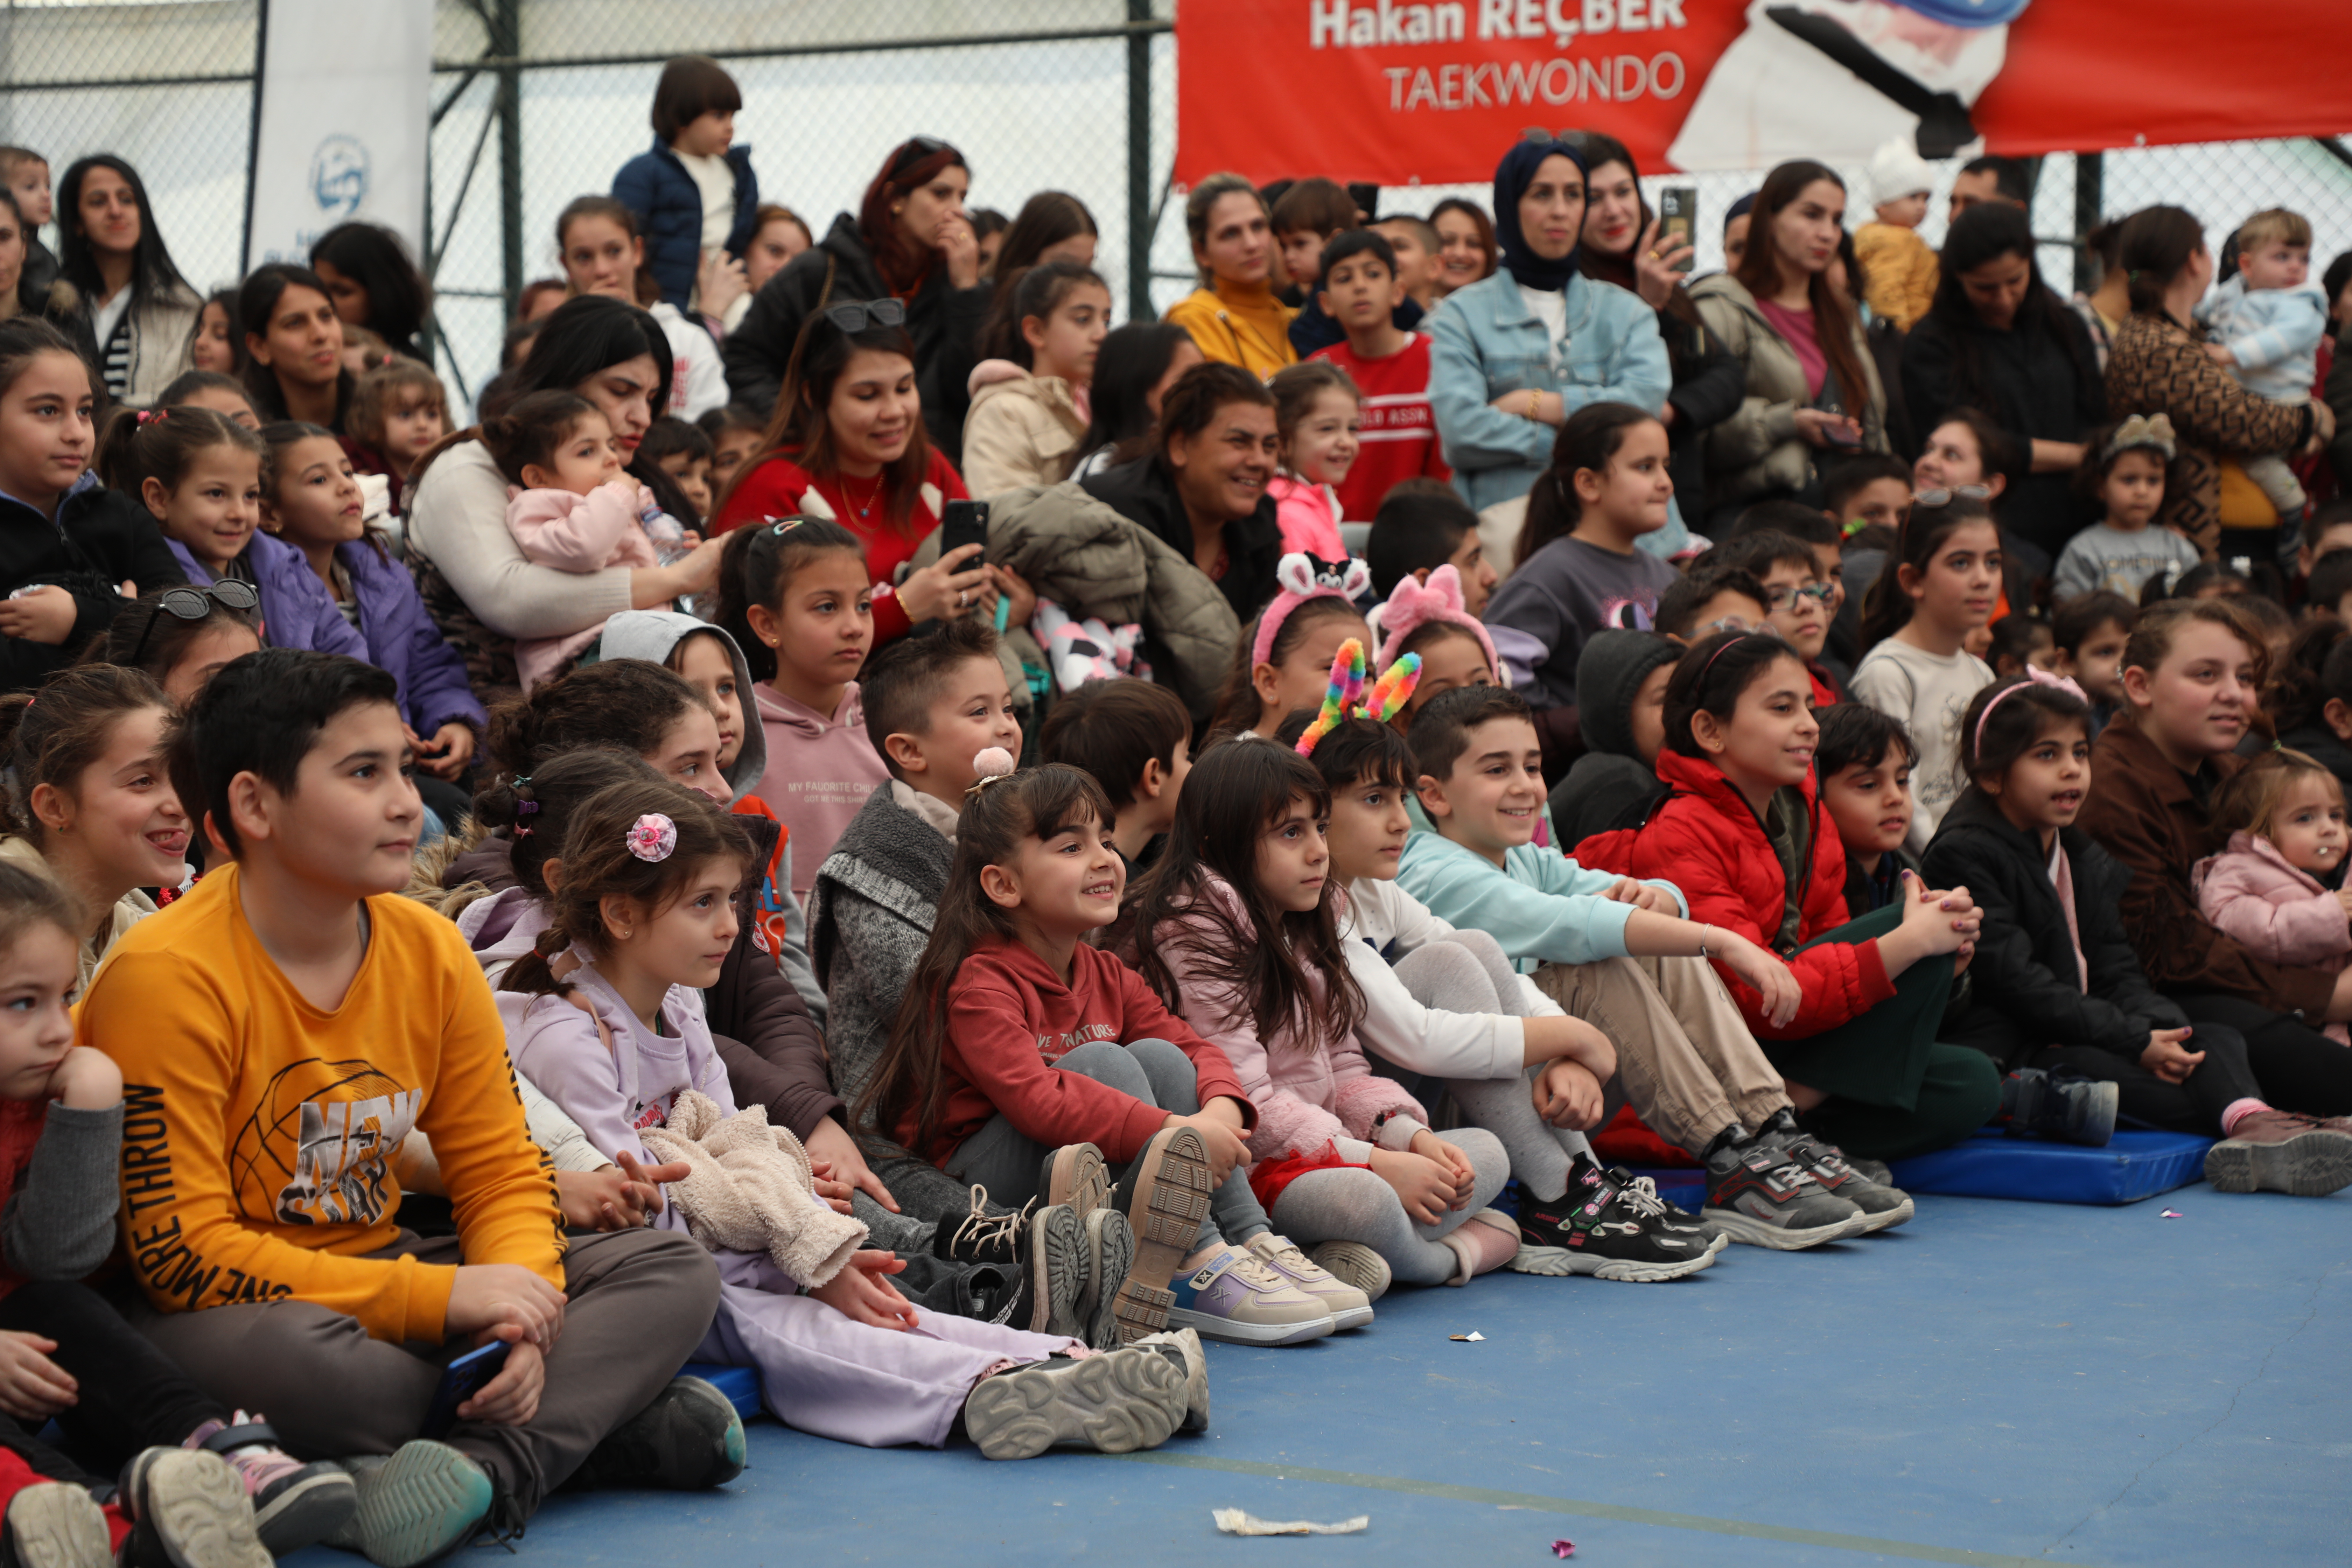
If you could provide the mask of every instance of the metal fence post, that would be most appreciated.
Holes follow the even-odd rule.
[[[1128,189],[1127,193],[1129,318],[1135,322],[1150,321],[1156,317],[1150,303],[1150,252],[1152,241],[1150,79],[1152,34],[1138,26],[1128,37]],[[1130,24],[1150,22],[1152,0],[1128,0],[1127,12]]]
[[[498,67],[495,109],[499,123],[500,224],[502,247],[502,285],[505,294],[505,315],[511,319],[518,306],[524,280],[522,216],[522,142],[520,112],[520,67],[510,62]],[[488,17],[492,26],[491,53],[509,62],[520,60],[522,51],[520,33],[520,0],[493,0]]]
[[[240,271],[251,269],[251,239],[261,120],[268,12],[268,0],[257,0],[252,85],[252,107],[246,173],[246,185],[239,249]]]
[[[2104,198],[2104,153],[2099,152],[2078,153],[2074,161],[2074,225],[2076,237],[2086,236],[2102,223]],[[2074,285],[2077,291],[2088,293],[2097,283],[2094,258],[2088,247],[2077,246],[2074,261]]]

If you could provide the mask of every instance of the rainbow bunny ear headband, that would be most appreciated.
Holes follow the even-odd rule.
[[[1302,734],[1295,748],[1301,756],[1308,756],[1321,738],[1350,717],[1367,718],[1385,724],[1402,710],[1418,682],[1422,661],[1418,655],[1409,655],[1391,666],[1368,689],[1365,654],[1360,639],[1349,638],[1337,651],[1324,700],[1316,719]]]
[[[1352,603],[1368,590],[1370,582],[1368,564],[1356,557],[1341,563],[1327,563],[1302,552],[1283,555],[1276,572],[1280,590],[1261,613],[1252,648],[1252,665],[1271,663],[1273,644],[1281,626],[1300,605],[1313,598],[1337,597]]]
[[[1491,637],[1479,619],[1467,612],[1459,571],[1449,563],[1434,569],[1424,584],[1409,574],[1399,579],[1388,600],[1377,612],[1377,624],[1382,639],[1378,657],[1393,664],[1396,649],[1411,633],[1432,622],[1443,622],[1459,626],[1475,637],[1486,656],[1491,675],[1500,681],[1502,667]]]

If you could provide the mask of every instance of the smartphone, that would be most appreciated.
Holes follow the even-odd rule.
[[[506,1341],[498,1341],[464,1354],[446,1365],[427,1410],[419,1436],[430,1439],[439,1439],[456,1424],[457,1408],[494,1380],[505,1364],[512,1346]]]
[[[1658,243],[1663,250],[1670,240],[1695,247],[1698,195],[1696,187],[1664,187],[1660,193]],[[1695,249],[1686,253],[1676,265],[1675,271],[1689,272],[1695,265]]]
[[[988,501],[958,499],[945,503],[941,533],[941,555],[968,545],[985,545],[990,511]],[[963,570],[975,569],[980,563],[975,558],[963,563]]]

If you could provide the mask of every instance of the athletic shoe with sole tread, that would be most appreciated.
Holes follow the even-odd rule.
[[[1081,1443],[1100,1452],[1117,1454],[1159,1447],[1177,1428],[1187,1414],[1186,1373],[1159,1351],[1130,1346],[1075,1360],[1058,1357],[1021,1366],[983,1379],[965,1400],[963,1413],[967,1431],[987,1458],[1027,1459],[1060,1442]]]
[[[122,1545],[122,1562],[148,1568],[270,1568],[273,1560],[256,1532],[252,1503],[239,1472],[218,1456],[200,1449],[151,1447],[133,1457],[122,1472],[116,1502],[134,1528]]]
[[[1913,1216],[1916,1208],[1911,1197],[1901,1190],[1866,1178],[1848,1162],[1839,1149],[1804,1131],[1786,1108],[1767,1123],[1759,1136],[1778,1145],[1825,1190],[1853,1204],[1863,1214],[1866,1222],[1859,1234],[1870,1234],[1903,1224]]]
[[[1312,1263],[1334,1278],[1359,1289],[1372,1302],[1382,1298],[1393,1283],[1392,1268],[1375,1249],[1359,1242],[1334,1240],[1318,1244],[1309,1254]]]
[[[1086,1278],[1076,1306],[1076,1336],[1098,1352],[1118,1348],[1122,1339],[1116,1310],[1118,1294],[1134,1265],[1137,1240],[1125,1215],[1105,1204],[1086,1216],[1081,1227]]]
[[[1038,1203],[1067,1205],[1082,1223],[1097,1209],[1109,1203],[1111,1189],[1110,1171],[1099,1149],[1089,1142],[1062,1146],[1049,1152],[1042,1164],[1037,1189]]]
[[[1546,1202],[1523,1194],[1516,1222],[1520,1246],[1507,1266],[1515,1272],[1554,1277],[1582,1275],[1612,1281],[1659,1282],[1686,1277],[1712,1265],[1715,1248],[1702,1235],[1661,1230],[1641,1219],[1616,1187],[1594,1171],[1590,1181],[1572,1184],[1570,1197]]]
[[[2011,1071],[2002,1080],[2000,1107],[1994,1120],[2010,1136],[2038,1134],[2085,1147],[2105,1147],[2111,1142],[2120,1105],[2120,1089],[2116,1083],[2032,1068]]]
[[[2218,1192],[2233,1193],[2269,1191],[2295,1195],[2324,1196],[2352,1184],[2352,1136],[2326,1126],[2316,1119],[2290,1112],[2264,1110],[2241,1117],[2229,1136],[2208,1150],[2203,1174]]]
[[[1324,1306],[1333,1318],[1336,1332],[1371,1323],[1374,1314],[1370,1294],[1322,1268],[1288,1238],[1267,1231],[1250,1239],[1244,1248],[1270,1272]]]
[[[591,1452],[575,1474],[574,1482],[582,1488],[645,1488],[676,1490],[703,1490],[734,1479],[746,1467],[747,1447],[741,1421],[731,1401],[712,1384],[694,1376],[674,1377],[645,1408],[613,1429]]]
[[[9,1500],[0,1530],[0,1562],[7,1568],[113,1568],[110,1525],[102,1508],[83,1487],[54,1482],[37,1482],[22,1487]]]
[[[1179,1429],[1190,1435],[1208,1430],[1211,1408],[1204,1349],[1196,1330],[1185,1329],[1148,1335],[1134,1342],[1133,1348],[1155,1350],[1181,1367],[1185,1375],[1186,1414]]]
[[[1085,1233],[1067,1205],[1027,1205],[1012,1214],[990,1214],[985,1188],[971,1187],[971,1210],[950,1226],[943,1222],[934,1237],[933,1255],[974,1268],[990,1265],[1020,1280],[1018,1297],[991,1313],[991,1321],[1029,1331],[1080,1338],[1078,1303],[1087,1285]]]
[[[347,1526],[327,1538],[326,1544],[362,1552],[381,1568],[415,1568],[460,1546],[480,1528],[495,1502],[495,1488],[487,1473],[458,1451],[440,1442],[417,1438],[389,1456],[346,1461],[358,1490],[358,1509]]]
[[[236,1469],[254,1507],[257,1535],[275,1558],[327,1539],[350,1519],[357,1508],[357,1492],[349,1472],[331,1462],[300,1463],[278,1447],[278,1437],[262,1416],[237,1410],[227,1422],[205,1422],[182,1446],[217,1453]]]
[[[1639,1176],[1622,1165],[1601,1170],[1590,1156],[1580,1154],[1571,1163],[1576,1180],[1582,1181],[1587,1172],[1597,1172],[1600,1177],[1617,1188],[1619,1198],[1640,1220],[1664,1233],[1683,1235],[1706,1243],[1710,1253],[1722,1251],[1729,1239],[1701,1216],[1684,1210],[1660,1194],[1652,1177]]]
[[[1134,1259],[1115,1297],[1112,1310],[1127,1342],[1167,1328],[1175,1294],[1170,1284],[1197,1246],[1214,1185],[1203,1141],[1194,1127],[1165,1127],[1149,1140],[1117,1188],[1112,1202],[1128,1218],[1135,1244]]]
[[[1804,1249],[1859,1234],[1867,1218],[1855,1205],[1827,1191],[1779,1147],[1759,1137],[1718,1148],[1707,1162],[1709,1176],[1704,1218],[1730,1240],[1776,1250]]]
[[[1269,1269],[1247,1250],[1228,1247],[1173,1283],[1168,1325],[1197,1330],[1202,1339],[1253,1345],[1291,1345],[1320,1338],[1334,1332],[1335,1323],[1328,1306]]]

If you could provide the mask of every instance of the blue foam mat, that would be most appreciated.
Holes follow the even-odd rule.
[[[751,1368],[715,1363],[689,1363],[680,1369],[679,1375],[696,1377],[710,1383],[728,1397],[740,1417],[748,1421],[761,1414],[761,1391],[756,1373]]]
[[[2087,1148],[2034,1139],[2011,1139],[1997,1131],[1979,1131],[1975,1137],[1951,1148],[1893,1164],[1895,1184],[1907,1192],[2043,1202],[2115,1205],[2131,1204],[2201,1180],[2203,1159],[2213,1140],[2189,1134],[2157,1131],[2118,1131],[2105,1148]]]

